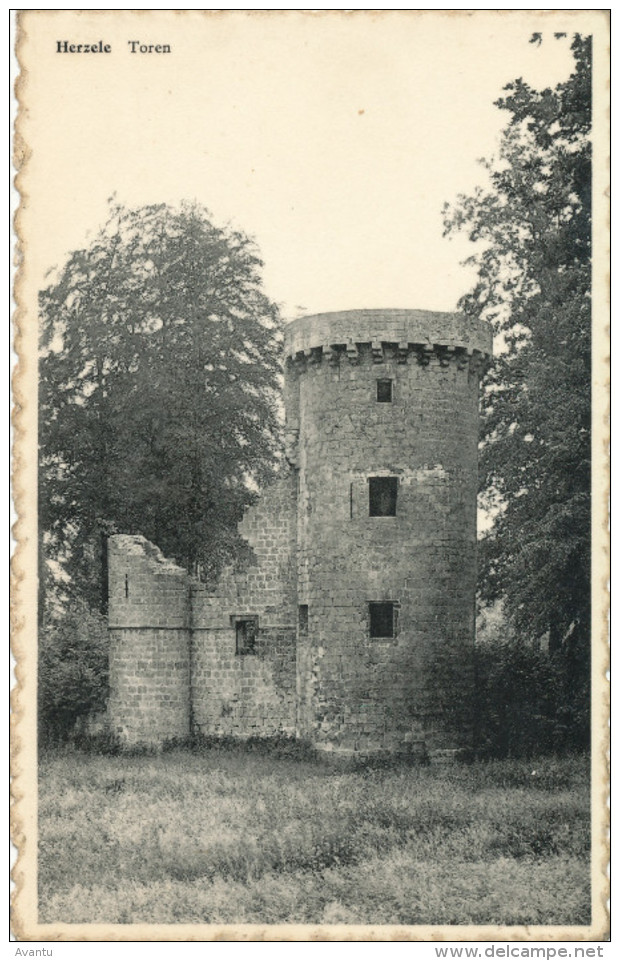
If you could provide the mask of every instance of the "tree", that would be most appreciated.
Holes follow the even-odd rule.
[[[106,619],[91,610],[83,600],[74,598],[70,608],[59,619],[51,618],[42,630],[40,636],[38,666],[38,707],[39,745],[66,740],[74,734],[78,721],[105,710],[108,691],[108,635]]]
[[[574,660],[577,673],[586,671],[590,618],[590,339],[591,317],[591,39],[575,35],[571,44],[575,66],[569,79],[552,89],[536,91],[521,79],[508,84],[497,106],[509,115],[496,162],[483,162],[490,185],[444,208],[445,233],[463,230],[478,248],[470,260],[478,270],[476,287],[459,302],[463,312],[492,321],[501,348],[484,382],[481,490],[494,519],[491,530],[481,543],[481,593],[487,601],[501,597],[514,626],[532,639],[549,632],[551,651],[565,648],[581,652]]]
[[[94,572],[99,565],[102,538],[114,530],[143,534],[190,570],[212,574],[241,547],[235,524],[259,487],[272,475],[279,451],[278,403],[281,327],[276,308],[261,291],[260,262],[251,240],[236,231],[214,227],[206,210],[193,203],[174,209],[162,204],[134,210],[112,205],[107,222],[89,248],[74,252],[53,283],[41,293],[40,424],[40,528],[44,533],[44,554],[69,573],[74,589],[95,604],[100,586]]]

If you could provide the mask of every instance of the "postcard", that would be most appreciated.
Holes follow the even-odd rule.
[[[606,10],[402,11],[25,10],[17,13],[16,236],[14,422],[15,555],[13,561],[13,753],[14,933],[18,941],[607,941],[608,662],[609,18]]]

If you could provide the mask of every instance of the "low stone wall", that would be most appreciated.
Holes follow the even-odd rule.
[[[111,731],[126,745],[146,744],[159,745],[170,739],[188,737],[190,730],[190,580],[185,571],[166,559],[150,542],[140,536],[114,535],[108,541],[109,576],[110,694],[108,709]]]
[[[253,559],[244,570],[225,569],[214,592],[195,582],[142,536],[115,535],[109,539],[110,698],[108,712],[111,730],[125,745],[160,745],[168,740],[196,734],[240,737],[294,735],[296,730],[296,638],[294,546],[295,526],[295,477],[287,475],[266,491],[258,506],[247,511],[241,528],[253,550]],[[248,620],[257,623],[251,649],[239,649],[238,624]]]
[[[296,482],[293,475],[282,478],[265,491],[257,505],[248,510],[239,528],[252,548],[253,562],[240,572],[230,567],[222,573],[214,592],[200,586],[195,589],[192,606],[193,615],[192,706],[195,731],[206,735],[257,736],[294,735],[296,730],[296,631],[295,504]],[[256,618],[254,650],[243,653],[237,649],[237,623]]]

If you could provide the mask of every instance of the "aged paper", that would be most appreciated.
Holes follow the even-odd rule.
[[[452,11],[306,12],[122,11],[25,11],[18,14],[19,110],[14,148],[21,205],[16,219],[20,264],[16,287],[15,345],[20,360],[14,383],[16,537],[19,545],[13,566],[13,643],[17,664],[13,730],[14,840],[19,850],[13,924],[17,939],[28,941],[237,940],[604,940],[608,929],[606,864],[607,728],[607,595],[608,229],[608,107],[609,27],[607,11]],[[493,106],[505,84],[521,75],[536,89],[566,81],[570,65],[567,43],[554,42],[554,33],[593,36],[593,231],[592,450],[592,837],[590,922],[545,927],[532,922],[498,927],[494,916],[479,925],[385,925],[328,912],[311,923],[198,924],[194,917],[143,924],[138,917],[73,921],[40,915],[38,878],[37,697],[37,543],[38,294],[72,251],[89,246],[105,221],[111,196],[127,208],[195,201],[206,206],[216,222],[254,236],[264,262],[264,286],[287,320],[300,315],[347,309],[409,307],[451,312],[473,281],[471,270],[459,264],[471,252],[464,240],[449,242],[441,236],[441,204],[473,191],[481,176],[475,160],[493,154],[504,119]],[[543,33],[543,52],[529,42],[533,33]]]

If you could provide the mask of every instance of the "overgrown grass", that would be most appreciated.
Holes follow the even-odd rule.
[[[40,774],[39,827],[39,894],[41,922],[476,924],[589,924],[589,859],[588,764],[584,758],[482,763],[427,768],[406,766],[344,773],[307,760],[236,750],[207,750],[200,754],[178,749],[156,757],[101,757],[78,752],[58,753],[42,758]]]

